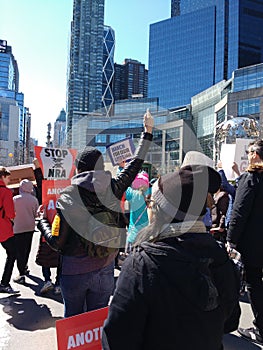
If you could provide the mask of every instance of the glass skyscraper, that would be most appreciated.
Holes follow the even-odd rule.
[[[104,26],[103,54],[103,75],[102,80],[102,102],[103,112],[107,115],[105,116],[110,116],[113,112],[113,105],[114,101],[113,92],[113,88],[114,66],[114,61],[115,39],[115,34],[113,29],[109,26]]]
[[[149,78],[148,97],[159,97],[160,107],[169,108],[185,105],[191,102],[191,97],[217,83],[230,78],[234,70],[251,65],[263,62],[263,1],[241,0],[232,1],[228,0],[171,0],[171,18],[151,25],[150,30],[149,61]]]
[[[101,109],[102,101],[102,83],[103,61],[103,45],[104,23],[104,0],[74,0],[73,9],[73,19],[71,27],[70,58],[68,73],[67,104],[67,129],[68,145],[72,147],[72,137],[74,140],[74,132],[72,132],[72,124],[80,118],[86,117],[91,113]]]

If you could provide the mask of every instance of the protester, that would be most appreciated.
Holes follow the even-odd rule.
[[[224,191],[221,185],[219,189],[213,196],[214,201],[214,205],[213,205],[211,210],[212,222],[212,227],[210,231],[214,238],[223,242],[226,243],[226,215],[228,210],[229,202],[229,197],[228,192]]]
[[[15,240],[17,259],[17,267],[20,275],[12,280],[17,283],[24,284],[25,282],[25,276],[27,272],[27,268],[29,256],[31,249],[32,240],[35,229],[35,219],[38,215],[38,210],[39,204],[37,198],[33,194],[33,185],[31,181],[27,179],[25,179],[20,182],[19,187],[19,195],[13,197],[15,211],[16,215],[14,219],[14,226],[13,228],[15,236]]]
[[[178,171],[161,176],[152,187],[153,217],[152,223],[138,234],[135,244],[137,248],[128,257],[123,265],[109,309],[109,314],[104,326],[102,341],[104,350],[116,350],[120,349],[131,350],[149,349],[154,350],[188,350],[192,349],[213,350],[222,349],[222,339],[224,332],[230,332],[237,328],[240,312],[238,301],[238,287],[234,267],[223,244],[217,241],[208,233],[202,221],[202,217],[206,209],[207,192],[215,193],[220,185],[220,176],[216,171],[209,167],[201,165],[185,165]],[[199,153],[198,159],[206,158]]]
[[[147,198],[149,187],[149,177],[147,173],[143,171],[138,174],[134,180],[131,187],[128,188],[126,192],[126,199],[129,203],[130,209],[130,217],[128,230],[127,241],[127,247],[126,251],[130,252],[133,244],[136,238],[139,231],[149,223],[147,211]]]
[[[1,244],[6,251],[7,256],[1,281],[0,288],[0,292],[3,293],[16,294],[20,292],[15,290],[10,286],[10,282],[16,257],[16,252],[14,235],[13,228],[13,220],[15,217],[15,213],[12,193],[11,190],[6,187],[10,181],[10,177],[11,173],[4,167],[0,167],[0,240]]]
[[[55,296],[61,294],[59,283],[60,275],[60,254],[49,246],[44,237],[40,236],[38,248],[35,263],[41,266],[42,273],[44,280],[44,282],[40,290],[40,294],[45,294],[51,290]],[[44,178],[43,173],[37,158],[32,161],[35,167],[34,172],[37,184],[36,192],[39,199],[41,205],[39,208],[39,215],[43,215],[44,211],[46,214],[46,205],[42,203],[42,183]],[[51,225],[56,214],[56,210],[50,208],[48,211],[47,219]],[[52,283],[51,272],[51,268],[56,268],[55,283]]]
[[[254,317],[254,327],[246,329],[240,327],[238,331],[242,336],[251,341],[263,345],[263,284],[262,280],[263,276],[263,237],[262,214],[263,182],[263,140],[258,140],[248,146],[248,157],[249,165],[247,171],[240,176],[237,189],[227,236],[227,243],[229,251],[233,248],[240,252],[244,265],[247,288],[248,296]]]
[[[116,177],[112,178],[111,173],[104,170],[104,162],[101,152],[95,148],[88,146],[78,155],[76,163],[78,173],[72,178],[71,185],[62,192],[57,204],[57,215],[53,223],[51,231],[45,220],[40,220],[39,228],[50,245],[62,253],[62,268],[60,282],[65,309],[64,316],[68,317],[92,310],[107,306],[114,287],[114,262],[117,252],[115,247],[108,246],[105,241],[94,241],[88,228],[92,231],[91,222],[99,223],[92,216],[101,212],[113,217],[120,227],[126,227],[121,221],[123,217],[120,207],[120,202],[123,194],[130,185],[139,171],[152,140],[153,117],[148,112],[144,116],[144,130],[135,156]],[[110,228],[104,224],[103,229],[108,232]]]

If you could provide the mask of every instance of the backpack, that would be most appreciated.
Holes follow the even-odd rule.
[[[81,236],[79,233],[80,240],[85,248],[89,256],[94,257],[98,257],[102,258],[106,257],[115,252],[117,252],[120,247],[121,237],[120,233],[121,229],[119,228],[115,217],[111,211],[103,209],[100,210],[102,211],[94,212],[90,218],[87,229]]]
[[[89,256],[104,258],[117,251],[121,247],[122,235],[126,233],[126,228],[119,228],[119,217],[121,213],[117,213],[111,210],[98,201],[95,201],[84,205],[79,195],[73,192],[69,193],[63,193],[58,201],[57,206],[58,211],[60,212],[78,237],[87,252]]]

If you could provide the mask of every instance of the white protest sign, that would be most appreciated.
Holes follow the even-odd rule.
[[[135,150],[135,147],[131,138],[127,138],[122,140],[108,146],[107,147],[107,151],[111,161],[112,165],[114,166],[118,164],[124,160],[127,160],[133,157],[133,154]]]
[[[240,139],[236,139],[236,144],[235,161],[238,165],[240,172],[240,173],[244,173],[246,170],[248,166],[248,158],[246,153],[246,149],[247,151],[249,144],[253,141],[250,139],[244,139],[238,138]]]
[[[228,180],[234,180],[235,178],[234,171],[232,170],[232,166],[235,159],[235,153],[236,145],[234,144],[222,144],[221,148],[220,157],[220,161],[221,159],[223,169]]]

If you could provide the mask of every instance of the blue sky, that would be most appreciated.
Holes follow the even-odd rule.
[[[51,121],[53,133],[53,124],[60,112],[66,105],[66,81],[69,44],[69,32],[73,9],[73,0],[2,0],[1,6],[0,39],[7,40],[8,45],[12,46],[13,53],[18,64],[20,76],[19,89],[25,96],[25,106],[29,107],[32,117],[32,137],[37,138],[40,146],[45,146],[47,129],[47,124]],[[115,31],[116,46],[115,51],[115,62],[122,63],[126,57],[135,59],[143,63],[148,67],[148,48],[149,24],[170,18],[170,6],[171,0],[134,0],[130,1],[120,0],[105,0],[105,24],[111,26]]]

